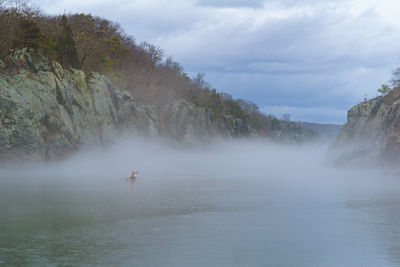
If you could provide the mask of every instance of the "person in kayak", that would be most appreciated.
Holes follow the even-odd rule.
[[[136,179],[136,177],[138,173],[137,171],[135,172],[132,171],[130,175],[129,174],[128,179]]]

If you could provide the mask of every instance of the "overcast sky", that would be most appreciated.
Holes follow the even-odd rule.
[[[160,47],[182,65],[189,74],[205,73],[208,81],[219,91],[230,93],[236,98],[242,98],[255,102],[264,112],[280,116],[285,113],[291,114],[292,120],[319,122],[345,123],[348,108],[360,102],[366,95],[368,99],[377,95],[376,90],[383,83],[390,79],[392,71],[400,65],[400,1],[387,0],[224,0],[59,0],[37,0],[38,5],[46,12],[52,14],[75,12],[89,13],[110,19],[121,24],[127,33],[133,36],[138,42],[147,41]]]

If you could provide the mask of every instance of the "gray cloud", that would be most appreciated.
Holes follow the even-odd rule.
[[[198,0],[194,3],[199,6],[220,7],[247,7],[258,8],[263,7],[263,0],[221,0],[217,1],[213,0]]]

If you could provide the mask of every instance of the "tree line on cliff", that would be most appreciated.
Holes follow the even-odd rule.
[[[58,61],[63,67],[80,69],[88,73],[92,71],[107,75],[117,87],[130,91],[138,101],[161,108],[166,104],[177,99],[184,99],[198,106],[212,109],[217,119],[231,116],[239,118],[248,124],[254,130],[264,135],[269,135],[273,131],[294,131],[298,133],[302,131],[300,126],[291,122],[279,120],[273,116],[263,114],[254,103],[241,99],[234,99],[229,94],[218,92],[205,81],[204,74],[199,74],[194,77],[189,77],[180,64],[176,62],[170,57],[165,57],[161,49],[147,42],[137,43],[133,37],[125,33],[119,24],[106,19],[88,14],[68,14],[52,16],[45,14],[25,1],[0,0],[0,59],[5,57],[17,49],[26,48],[39,52],[49,59]]]
[[[389,92],[393,89],[398,88],[400,87],[400,67],[397,67],[392,73],[392,78],[386,83],[382,84],[380,88],[378,88],[377,92],[383,95],[387,94]]]

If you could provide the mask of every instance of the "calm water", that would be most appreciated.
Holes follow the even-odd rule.
[[[102,265],[133,266],[400,266],[400,181],[394,177],[383,176],[370,170],[335,170],[321,165],[321,155],[312,150],[276,148],[240,144],[232,148],[226,146],[210,151],[165,152],[153,147],[146,155],[134,156],[134,160],[141,171],[135,183],[126,181],[122,173],[128,174],[128,161],[122,161],[121,148],[109,152],[109,156],[90,154],[50,168],[5,169],[0,176],[0,265]]]

